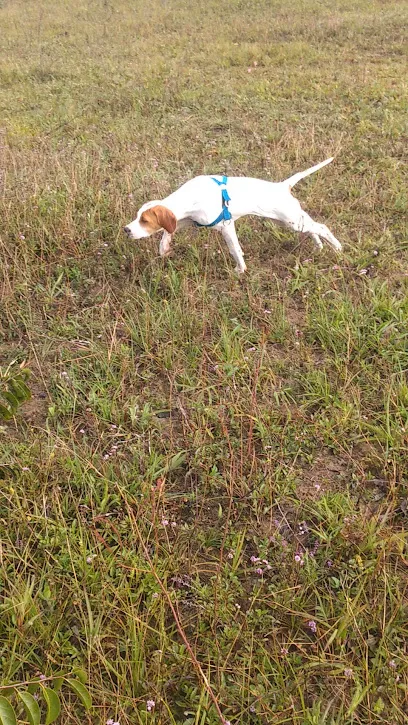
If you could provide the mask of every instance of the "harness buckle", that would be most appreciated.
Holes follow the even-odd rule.
[[[227,190],[225,186],[224,187],[222,190],[222,201],[224,206],[228,207],[230,201],[230,197]]]

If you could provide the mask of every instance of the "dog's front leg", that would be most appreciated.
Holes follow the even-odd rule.
[[[238,240],[234,223],[232,222],[219,228],[222,234],[230,252],[236,263],[235,271],[240,274],[243,274],[247,268],[244,259],[244,255]]]
[[[164,231],[162,237],[160,241],[159,252],[160,256],[164,257],[169,255],[171,250],[170,245],[172,237],[170,233],[166,231]]]

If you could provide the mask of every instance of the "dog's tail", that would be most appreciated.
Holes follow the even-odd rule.
[[[302,172],[299,172],[288,178],[284,183],[288,185],[290,189],[301,180],[306,177],[314,173],[323,167],[332,162],[334,157],[332,157]]]

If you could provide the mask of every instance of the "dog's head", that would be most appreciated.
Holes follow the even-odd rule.
[[[130,239],[139,239],[148,237],[158,231],[164,230],[171,234],[176,230],[177,220],[173,212],[165,206],[161,205],[159,201],[151,201],[143,205],[138,212],[136,219],[127,225],[124,230]]]

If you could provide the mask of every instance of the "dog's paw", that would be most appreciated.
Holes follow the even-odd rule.
[[[244,275],[247,269],[247,267],[244,263],[244,265],[238,265],[236,266],[234,271],[239,275]]]

